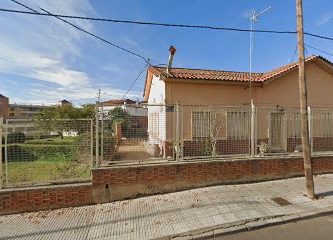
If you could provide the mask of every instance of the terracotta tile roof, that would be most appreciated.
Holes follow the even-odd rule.
[[[168,75],[165,67],[149,67],[148,71],[150,71],[154,74],[162,74],[170,78],[184,79],[211,80],[232,81],[241,82],[245,82],[249,81],[250,77],[250,72],[239,72],[231,71],[213,70],[201,69],[179,68],[172,68]],[[252,73],[252,81],[257,82],[263,82],[270,79],[283,74],[298,67],[297,62],[295,62],[264,73]],[[306,62],[313,61],[311,60],[319,58],[328,62],[329,61],[319,56],[312,56],[308,58],[307,57]]]
[[[295,63],[288,64],[273,70],[265,73],[261,76],[261,81],[265,81],[281,75],[285,73],[295,69],[296,68],[298,68],[298,64],[297,62],[293,62]],[[325,61],[329,61],[319,56],[312,56],[307,58],[306,57],[306,62],[309,62],[315,59],[321,59]]]
[[[223,71],[219,70],[195,69],[185,68],[171,68],[171,69],[168,75],[165,67],[158,67],[152,66],[148,68],[144,91],[144,97],[147,101],[150,91],[151,80],[153,75],[163,75],[167,78],[181,79],[192,80],[202,80],[227,82],[240,83],[244,83],[249,82],[250,78],[250,73],[248,72]],[[257,84],[262,84],[285,74],[291,71],[296,69],[298,67],[298,63],[294,62],[264,73],[252,73],[252,81]],[[319,61],[333,67],[333,63],[326,59],[320,56],[313,56],[306,58],[306,62]]]
[[[238,72],[230,71],[214,70],[200,69],[178,68],[172,68],[169,74],[166,73],[166,71],[165,67],[151,67],[150,66],[149,71],[151,71],[155,74],[163,74],[167,76],[169,78],[186,79],[209,80],[233,81],[249,81],[251,75],[247,72]],[[253,73],[252,76],[253,81],[257,81],[261,79],[262,73]]]

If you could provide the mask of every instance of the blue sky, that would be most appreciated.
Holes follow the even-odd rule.
[[[103,90],[103,99],[121,98],[145,63],[141,60],[86,35],[59,20],[45,17],[0,13],[0,93],[9,97],[12,103],[54,104],[65,98],[76,104],[95,102],[98,88]],[[256,24],[257,29],[296,30],[295,0],[232,0],[107,0],[20,0],[35,9],[44,8],[54,13],[87,16],[161,22],[223,26],[245,28],[249,27],[249,15],[252,9],[261,10],[271,5],[272,9],[265,13]],[[70,21],[108,40],[152,59],[152,64],[167,63],[169,45],[175,45],[177,50],[173,66],[241,71],[249,71],[249,34],[195,29],[180,29],[76,20]],[[258,72],[266,71],[290,62],[296,47],[296,36],[254,34],[254,47],[253,70]],[[306,31],[333,37],[333,2],[329,0],[304,0],[304,22]],[[333,53],[333,42],[306,37],[305,43]],[[127,97],[135,99],[141,99],[145,75],[143,73]],[[0,8],[24,9],[8,0],[0,0]],[[307,48],[306,55],[319,54],[333,61],[329,55]]]

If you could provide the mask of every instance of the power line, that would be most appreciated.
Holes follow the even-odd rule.
[[[92,33],[77,26],[72,23],[57,16],[53,15],[48,11],[42,8],[40,9],[48,14],[46,15],[55,17],[60,20],[79,30],[96,38],[102,41],[120,49],[135,56],[140,58],[146,62],[146,63],[144,67],[139,74],[133,81],[129,88],[123,96],[122,98],[123,100],[132,88],[143,72],[144,70],[148,65],[154,68],[156,68],[154,66],[150,64],[150,60],[148,57],[147,59],[140,55],[136,53],[122,47],[100,37]],[[39,14],[39,12],[28,6],[15,0],[9,0],[29,10]]]
[[[130,24],[145,25],[159,26],[168,27],[191,28],[207,29],[214,30],[234,31],[243,32],[252,32],[250,31],[252,30],[248,29],[225,27],[214,26],[202,25],[176,24],[165,23],[151,22],[138,21],[126,20],[112,19],[102,18],[86,17],[69,15],[57,14],[48,14],[36,12],[23,11],[19,10],[0,8],[0,11],[13,13],[24,14],[37,15],[42,16],[46,16],[51,17],[49,16],[57,17],[75,19],[85,20],[100,21],[118,23]],[[285,34],[296,34],[296,31],[289,31],[267,30],[254,30],[254,32],[268,33]]]
[[[110,45],[128,53],[132,55],[142,59],[143,60],[148,64],[149,64],[148,60],[146,58],[139,54],[127,49],[122,47],[103,38],[98,36],[97,35],[86,30],[68,21],[63,19],[56,15],[54,15],[46,10],[41,8],[42,11],[46,12],[45,14],[41,13],[26,5],[15,0],[9,0],[27,9],[33,11],[28,13],[39,15],[42,15],[54,17],[70,25],[78,30],[83,32]]]
[[[330,53],[326,51],[310,45],[309,44],[305,44],[305,46],[312,49],[322,53],[325,54],[329,55],[333,57],[333,53]]]
[[[311,33],[305,32],[304,31],[304,35],[310,36],[313,37],[322,39],[327,40],[333,41],[333,38],[331,37],[329,37],[321,35]]]
[[[130,86],[121,99],[122,100],[123,100],[132,88],[142,74],[144,70],[145,70],[148,65],[149,64],[145,64],[145,65],[134,80],[132,82]]]
[[[294,59],[297,53],[297,48],[298,50],[297,44],[295,48],[296,49],[294,49],[292,58],[290,62],[290,64],[294,62]]]
[[[258,29],[254,30],[243,28],[221,27],[217,26],[201,25],[179,24],[164,23],[154,22],[136,21],[128,20],[113,19],[103,18],[88,17],[68,15],[58,14],[41,13],[36,11],[31,12],[27,11],[18,10],[12,9],[0,8],[0,11],[5,12],[21,14],[35,15],[51,17],[65,18],[85,20],[99,21],[128,24],[145,25],[158,26],[167,27],[190,28],[202,29],[213,30],[232,31],[239,32],[251,32],[277,34],[296,34],[296,31],[290,31],[270,30]],[[333,41],[333,37],[330,37],[322,35],[312,33],[308,32],[304,32],[304,36],[305,35],[326,40]]]

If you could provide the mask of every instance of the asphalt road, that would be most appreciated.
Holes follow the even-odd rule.
[[[217,240],[267,240],[279,239],[284,240],[326,240],[333,239],[333,215],[330,215],[302,221],[294,222],[282,225],[278,225],[247,232],[243,232],[225,236],[214,238]]]

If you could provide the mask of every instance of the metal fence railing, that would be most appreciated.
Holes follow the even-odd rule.
[[[103,129],[107,126],[108,130],[116,137],[117,146],[112,157],[113,161],[134,162],[145,160],[186,160],[204,158],[264,156],[271,155],[298,155],[302,152],[300,118],[300,113],[298,108],[236,106],[231,107],[212,105],[161,105],[155,104],[137,105],[123,105],[104,107],[101,121],[108,122]],[[309,109],[309,126],[311,147],[314,154],[333,153],[333,110]],[[103,157],[106,161],[112,159]]]

